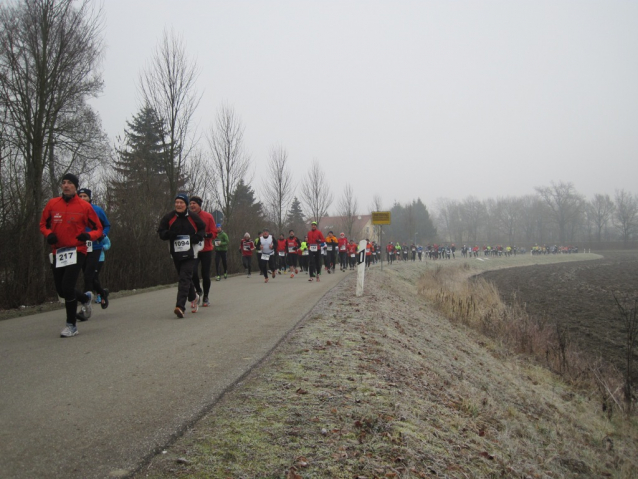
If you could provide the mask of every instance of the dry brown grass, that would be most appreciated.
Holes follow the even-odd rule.
[[[242,383],[226,394],[208,415],[163,454],[139,471],[136,477],[249,478],[301,478],[542,477],[607,477],[628,478],[638,476],[638,443],[635,424],[607,418],[586,393],[572,387],[543,367],[507,352],[500,343],[459,323],[454,323],[431,308],[432,301],[417,294],[417,282],[430,267],[417,263],[370,271],[366,277],[366,295],[361,298],[354,297],[354,276],[344,281],[341,286],[330,292],[280,348]],[[460,285],[443,270],[436,272],[454,290]]]
[[[418,282],[418,293],[431,302],[451,321],[473,328],[499,344],[499,350],[507,354],[512,353],[531,357],[573,385],[585,390],[598,391],[602,409],[610,415],[616,410],[624,413],[628,412],[623,399],[623,375],[610,365],[577,349],[570,341],[563,326],[545,317],[533,317],[515,297],[508,305],[503,302],[494,284],[479,277],[471,277],[478,272],[467,263],[448,267],[438,266],[425,272]]]

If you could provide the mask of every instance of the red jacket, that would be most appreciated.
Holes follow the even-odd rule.
[[[254,242],[252,240],[248,240],[242,239],[240,245],[240,249],[243,257],[244,256],[252,256],[253,253],[252,253],[255,248]]]
[[[347,248],[348,242],[347,238],[344,236],[345,237],[340,237],[338,240],[338,248],[339,252],[345,252]]]
[[[89,235],[92,241],[98,241],[103,235],[102,225],[95,211],[89,202],[85,201],[75,195],[67,202],[62,196],[54,198],[48,201],[43,211],[40,223],[40,231],[45,237],[54,232],[59,241],[51,246],[54,253],[59,248],[76,246],[78,253],[87,254],[86,242],[78,240],[77,236],[86,231]]]
[[[349,243],[347,247],[347,250],[348,254],[356,254],[357,252],[358,245],[355,243]]]
[[[308,239],[307,244],[309,245],[325,243],[325,239],[323,235],[319,229],[313,230],[311,229],[308,233],[307,235]]]
[[[288,254],[296,254],[300,245],[299,239],[295,237],[291,238],[289,236],[286,240],[286,250]]]
[[[279,252],[283,252],[286,253],[287,251],[287,240],[285,239],[278,239],[277,242],[277,249],[278,255],[279,257]]]
[[[215,221],[212,215],[204,210],[200,210],[198,215],[202,220],[206,226],[205,231],[206,235],[212,234],[212,236],[205,238],[204,243],[204,247],[201,252],[213,251],[213,241],[217,234],[217,230]]]

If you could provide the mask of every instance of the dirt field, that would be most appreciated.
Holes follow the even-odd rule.
[[[540,316],[567,326],[571,341],[577,344],[583,351],[596,357],[601,356],[624,370],[624,361],[623,357],[625,336],[623,325],[619,317],[612,293],[621,298],[638,298],[638,252],[634,251],[626,252],[606,252],[603,259],[592,261],[533,266],[486,272],[482,277],[496,284],[504,301],[510,302],[515,298],[526,306],[529,313]]]

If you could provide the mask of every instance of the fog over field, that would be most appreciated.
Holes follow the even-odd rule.
[[[271,148],[276,145],[286,150],[295,182],[300,184],[312,161],[317,159],[329,177],[331,193],[336,199],[350,182],[362,208],[367,210],[378,193],[385,208],[420,197],[429,208],[439,198],[492,197],[533,194],[535,187],[561,181],[570,182],[586,198],[624,188],[636,194],[635,179],[638,168],[638,61],[638,3],[623,1],[481,1],[406,1],[236,2],[180,0],[109,0],[104,3],[105,22],[104,91],[93,103],[113,143],[140,108],[139,76],[149,64],[166,29],[182,37],[188,54],[200,70],[195,89],[202,95],[195,115],[201,147],[221,105],[230,105],[245,127],[245,147],[252,160],[253,185],[259,195]]]

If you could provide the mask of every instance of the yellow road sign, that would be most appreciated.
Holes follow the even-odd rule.
[[[390,225],[391,223],[391,212],[389,211],[386,211],[382,212],[372,212],[372,224],[375,225]]]

